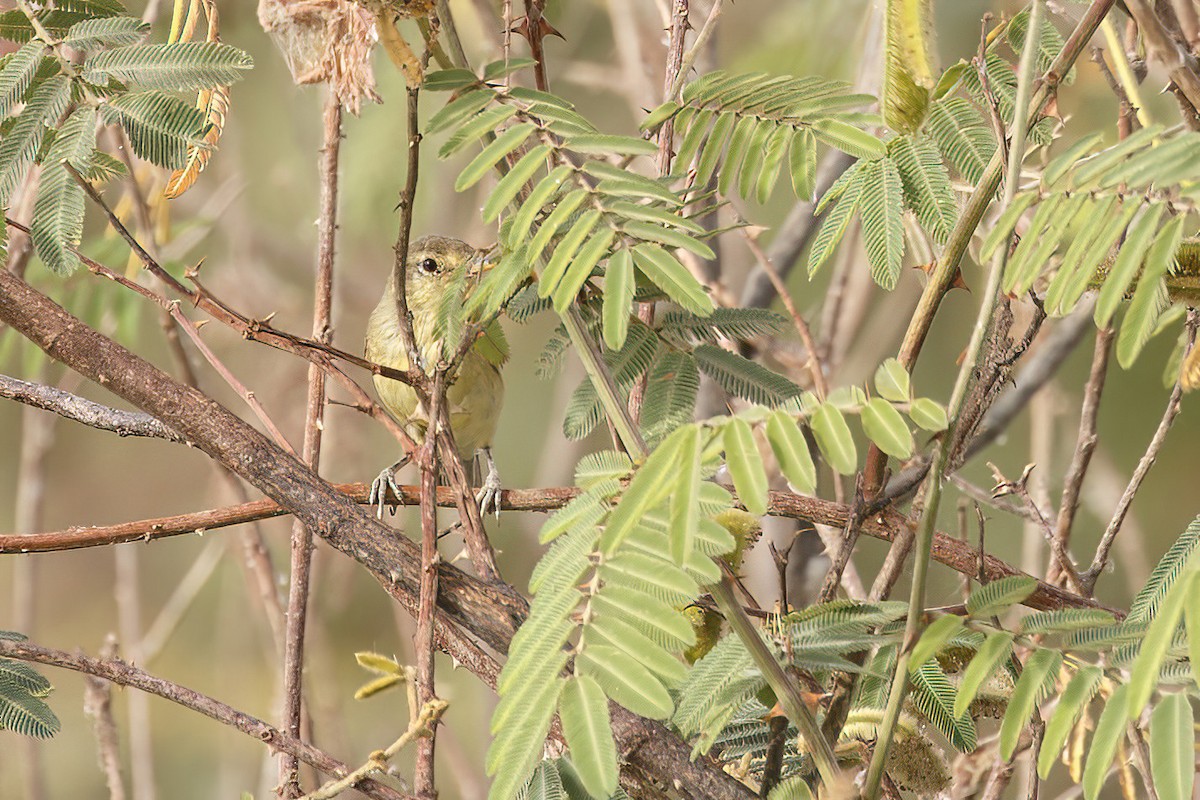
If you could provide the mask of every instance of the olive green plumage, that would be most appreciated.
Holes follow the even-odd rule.
[[[475,282],[484,267],[480,252],[461,241],[429,235],[412,244],[407,262],[406,299],[413,321],[415,342],[426,372],[444,356],[440,321],[448,304],[461,306],[467,288]],[[497,324],[491,325],[466,354],[446,395],[453,433],[464,461],[469,461],[477,450],[489,448],[495,433],[503,399],[504,387],[499,368],[506,356],[506,346]],[[409,361],[402,341],[393,281],[390,275],[382,297],[369,319],[366,340],[366,358],[385,366],[407,370]],[[428,425],[428,410],[419,402],[415,390],[401,382],[378,375],[373,379],[382,404],[418,442],[423,439]]]

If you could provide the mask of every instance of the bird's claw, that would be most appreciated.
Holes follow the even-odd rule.
[[[376,508],[376,518],[382,520],[384,508],[387,504],[387,494],[389,488],[395,497],[400,498],[400,489],[395,480],[395,473],[407,460],[402,460],[381,471],[372,482],[368,500],[369,505]],[[392,505],[389,513],[394,516],[396,512],[396,506]]]
[[[501,508],[501,499],[502,487],[498,480],[491,482],[485,482],[485,485],[476,493],[475,498],[479,506],[481,515],[486,516],[490,511],[494,513],[498,519]]]
[[[479,506],[481,515],[486,516],[490,509],[498,519],[501,509],[501,502],[502,484],[491,453],[490,448],[482,448],[481,452],[485,460],[487,468],[487,474],[482,483],[481,487],[474,497]]]

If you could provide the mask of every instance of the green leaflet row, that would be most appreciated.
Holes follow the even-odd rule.
[[[43,166],[31,225],[35,252],[55,273],[66,274],[76,269],[85,208],[83,190],[65,164],[89,180],[102,182],[124,173],[123,163],[98,149],[94,134],[96,118],[122,127],[135,155],[165,168],[183,167],[189,148],[202,148],[208,122],[194,104],[174,94],[228,85],[241,79],[252,64],[250,57],[238,48],[216,42],[144,43],[150,27],[135,17],[123,16],[123,6],[111,0],[70,3],[69,8],[38,11],[36,16],[49,33],[84,55],[83,63],[65,68],[53,50],[35,37],[32,25],[20,10],[0,14],[0,35],[23,46],[0,61],[0,206],[6,207],[34,164]]]

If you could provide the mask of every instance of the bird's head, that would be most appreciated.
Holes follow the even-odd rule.
[[[413,243],[408,255],[406,290],[407,302],[414,315],[436,309],[444,300],[447,292],[463,293],[469,284],[486,268],[481,251],[459,240],[437,236],[426,236]]]

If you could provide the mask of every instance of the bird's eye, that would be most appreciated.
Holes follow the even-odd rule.
[[[426,258],[419,262],[419,267],[425,274],[432,274],[438,271],[439,266],[437,261],[432,258]]]

